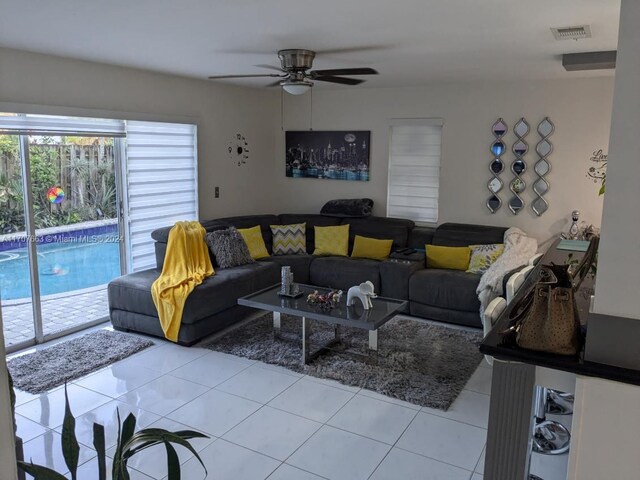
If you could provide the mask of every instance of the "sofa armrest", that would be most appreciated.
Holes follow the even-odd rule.
[[[392,298],[406,300],[408,299],[409,285],[409,279],[415,272],[425,268],[425,264],[424,260],[420,261],[398,261],[388,260],[380,263],[381,293],[382,296]]]

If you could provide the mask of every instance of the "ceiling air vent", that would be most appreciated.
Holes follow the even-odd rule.
[[[556,40],[569,40],[571,39],[576,40],[588,38],[592,38],[591,29],[589,25],[581,25],[577,26],[550,28]]]

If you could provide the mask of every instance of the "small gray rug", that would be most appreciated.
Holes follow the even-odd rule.
[[[204,346],[210,349],[285,367],[293,371],[317,377],[336,380],[343,384],[364,388],[417,405],[447,410],[456,398],[483,358],[478,348],[483,336],[480,332],[455,329],[429,323],[415,319],[397,318],[390,321],[379,330],[379,350],[377,364],[355,356],[333,351],[324,353],[308,365],[301,366],[301,323],[299,318],[282,315],[282,339],[275,340],[272,333],[272,315],[268,314],[230,331]],[[341,336],[344,348],[366,354],[368,335],[366,331],[342,327]],[[333,328],[322,322],[312,322],[312,343],[320,344],[333,336]]]
[[[99,330],[68,341],[62,342],[53,346],[14,358],[7,362],[15,387],[33,394],[42,393],[92,372],[117,361],[125,358],[154,344],[152,341],[123,333],[106,330]]]

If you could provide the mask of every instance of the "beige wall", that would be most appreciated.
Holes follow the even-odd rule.
[[[284,177],[284,134],[277,125],[277,150],[273,163],[278,210],[317,212],[326,200],[334,198],[372,197],[375,202],[375,214],[386,215],[389,118],[440,118],[444,119],[439,210],[439,222],[449,221],[520,226],[543,240],[565,228],[571,211],[578,208],[586,221],[599,225],[602,211],[602,198],[597,196],[598,186],[585,177],[592,151],[602,148],[607,152],[613,85],[613,77],[603,78],[481,84],[453,84],[397,89],[346,88],[330,91],[316,90],[313,95],[313,130],[371,130],[371,180],[367,182],[349,182],[332,180],[294,179]],[[524,115],[533,128],[527,139],[531,148],[525,158],[530,166],[524,177],[528,185],[524,198],[527,203],[526,209],[515,217],[506,206],[506,187],[512,176],[509,170],[501,175],[505,185],[502,208],[493,216],[484,205],[489,195],[486,185],[490,178],[488,167],[490,161],[491,125],[501,115],[509,125],[510,132],[507,137],[509,144],[515,138],[511,132],[514,123]],[[551,139],[555,150],[550,157],[552,170],[548,177],[551,189],[547,197],[551,208],[539,219],[529,207],[534,197],[530,187],[535,176],[532,165],[537,159],[533,147],[539,138],[534,128],[545,116],[549,116],[557,128]],[[309,129],[310,98],[308,94],[300,97],[285,96],[284,130]],[[508,153],[503,158],[511,162],[513,155]]]
[[[97,114],[119,118],[194,122],[198,124],[200,218],[207,219],[220,216],[273,210],[269,190],[263,190],[264,179],[273,175],[271,164],[274,147],[273,124],[274,113],[278,111],[278,102],[273,93],[262,90],[221,86],[208,82],[137,70],[0,48],[0,111],[10,109],[30,109],[44,113],[88,115]],[[238,167],[228,157],[227,144],[237,132],[244,134],[249,142],[251,158],[246,166]],[[216,184],[221,188],[221,198],[214,199],[213,188]]]
[[[640,302],[638,298],[640,279],[640,184],[640,139],[638,127],[640,123],[640,98],[637,93],[640,82],[640,32],[637,27],[640,20],[640,3],[636,0],[622,0],[611,136],[611,152],[608,170],[601,241],[599,251],[594,312],[640,320]],[[640,387],[588,377],[578,377],[573,422],[573,438],[569,458],[568,478],[572,480],[625,480],[639,477],[640,459],[637,448],[640,443]],[[622,337],[631,335],[632,330],[618,332]],[[640,338],[633,339],[637,344]]]
[[[598,313],[631,318],[640,320],[640,301],[637,296],[640,289],[640,162],[640,96],[637,89],[640,84],[640,33],[637,28],[640,17],[640,2],[626,0],[622,5],[626,14],[621,15],[617,73],[613,106],[614,112],[611,130],[611,152],[605,199],[602,239],[599,249],[599,264],[594,309]]]

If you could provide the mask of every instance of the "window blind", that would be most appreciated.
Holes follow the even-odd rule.
[[[172,225],[177,221],[198,220],[196,125],[133,121],[126,121],[126,153],[125,170],[127,198],[126,213],[129,247],[129,260],[128,271],[136,271],[156,267],[154,241],[151,237],[151,232],[158,228]]]
[[[63,136],[68,135],[97,137],[101,136],[112,137],[125,137],[125,122],[121,120],[80,117],[72,117],[41,115],[0,113],[0,134],[19,135],[34,135]]]
[[[408,218],[420,222],[437,222],[438,213],[439,182],[441,146],[442,121],[433,119],[418,120],[414,119],[404,120],[392,120],[390,135],[387,211],[387,216],[392,217]]]

